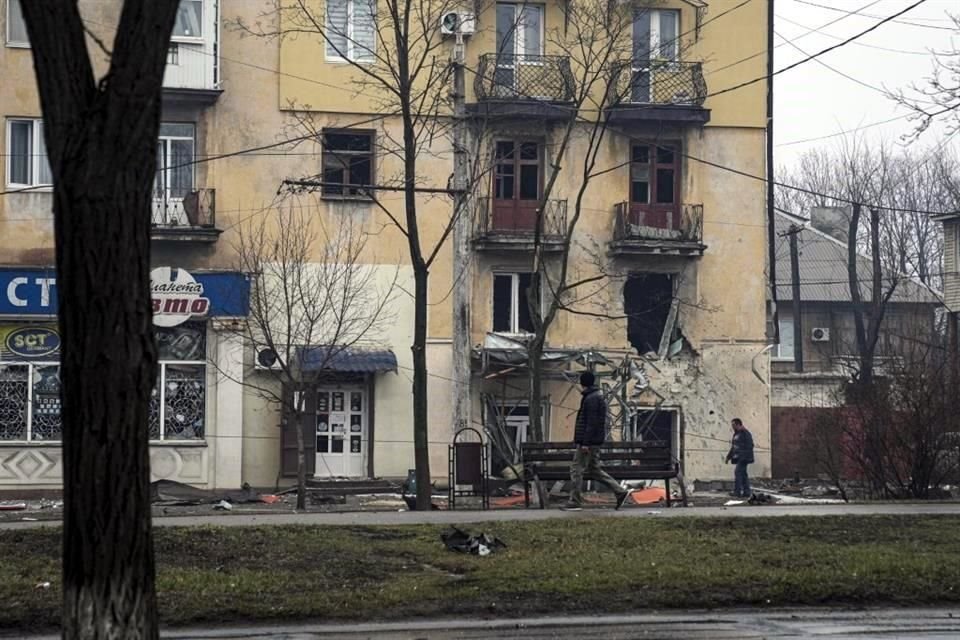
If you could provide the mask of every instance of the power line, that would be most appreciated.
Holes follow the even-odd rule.
[[[778,147],[789,146],[819,141],[846,135],[881,125],[890,123],[909,118],[912,114],[906,114],[880,121],[875,122],[830,134],[780,143],[776,145]]]
[[[872,14],[859,13],[862,9],[850,11],[837,7],[830,6],[817,3],[807,0],[793,0],[799,3],[836,12],[840,12],[850,16],[878,19],[883,17]],[[902,20],[892,20],[896,23],[915,27],[940,30],[952,31],[956,31],[957,27],[951,27],[932,25],[928,25]]]
[[[782,21],[803,29],[808,30],[803,34],[793,39],[796,40],[811,33],[817,33],[823,36],[836,40],[842,40],[843,37],[821,31],[825,27],[813,28],[802,24],[778,14],[777,13],[776,18]],[[931,56],[933,52],[929,50],[922,51],[898,49],[865,43],[859,42],[854,42],[856,46],[894,53],[909,55]]]
[[[825,54],[840,48],[877,29],[881,26],[893,20],[897,17],[904,14],[926,2],[928,0],[918,0],[901,11],[885,18],[866,29],[837,44],[821,50],[816,53],[796,62],[777,70],[772,73],[733,86],[707,95],[707,97],[721,95],[755,84],[764,80],[769,80],[776,76],[817,58]]]
[[[716,69],[711,70],[707,75],[728,69],[768,53],[765,49],[756,53]],[[832,20],[822,25],[818,29],[810,28],[804,33],[799,35],[794,38],[798,40],[819,30],[837,23],[849,17],[850,16],[843,16]],[[882,1],[883,0],[873,0],[860,9],[868,8]],[[775,50],[787,43],[782,43],[773,47]]]

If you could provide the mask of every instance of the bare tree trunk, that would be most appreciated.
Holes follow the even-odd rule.
[[[426,354],[427,319],[428,271],[423,265],[415,265],[415,308],[414,337],[412,349],[414,374],[413,378],[414,446],[417,492],[417,510],[430,510],[432,497],[429,452],[427,369]]]
[[[529,394],[529,425],[528,440],[535,442],[542,442],[545,438],[545,430],[543,425],[542,404],[543,395],[542,390],[542,355],[545,342],[542,338],[542,332],[538,331],[528,346]]]
[[[297,384],[295,388],[297,389],[295,401],[294,414],[294,424],[296,425],[297,441],[297,492],[296,509],[299,511],[306,511],[306,447],[304,435],[305,394],[306,390],[303,385]]]
[[[156,167],[155,143],[159,129],[162,82],[168,45],[179,1],[125,2],[113,47],[108,82],[97,83],[88,56],[84,26],[76,1],[21,2],[31,43],[54,185],[54,213],[61,349],[63,482],[65,503],[63,546],[63,637],[89,639],[158,638],[149,489],[148,413],[157,364],[152,324],[150,278],[150,198]]]
[[[865,324],[862,297],[860,288],[858,267],[859,257],[857,251],[857,242],[862,206],[858,203],[853,205],[852,213],[849,225],[848,248],[848,278],[852,304],[858,355],[860,364],[860,371],[857,379],[857,383],[865,386],[871,384],[873,379],[873,357],[867,353],[867,330]]]

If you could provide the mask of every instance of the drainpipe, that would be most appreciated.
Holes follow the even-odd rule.
[[[766,155],[767,187],[768,257],[768,264],[770,277],[771,299],[773,310],[773,330],[774,344],[780,344],[778,314],[775,227],[775,205],[774,192],[775,188],[774,161],[774,8],[774,0],[767,0],[767,85],[766,108]]]

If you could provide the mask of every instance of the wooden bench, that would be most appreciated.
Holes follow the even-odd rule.
[[[601,467],[616,480],[664,480],[666,487],[666,505],[671,505],[670,479],[678,478],[683,504],[687,504],[686,493],[678,462],[674,459],[670,443],[666,441],[629,441],[625,442],[606,442],[599,447]],[[526,442],[521,444],[521,460],[524,472],[525,506],[530,506],[530,481],[536,483],[540,508],[546,508],[542,481],[571,480],[571,466],[577,446],[571,442]]]

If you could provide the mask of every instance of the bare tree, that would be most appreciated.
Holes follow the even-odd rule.
[[[889,92],[890,97],[899,104],[909,108],[917,125],[911,138],[916,139],[930,128],[932,124],[938,120],[946,122],[948,127],[947,136],[952,137],[960,131],[960,50],[955,48],[933,53],[933,68],[931,74],[926,80],[926,85],[915,85],[909,89]],[[960,14],[951,16],[958,34],[960,32]]]
[[[326,369],[350,347],[375,344],[395,317],[389,311],[399,270],[395,270],[389,279],[381,279],[377,265],[363,264],[368,235],[350,216],[315,217],[308,206],[291,196],[268,215],[258,217],[239,227],[236,240],[237,268],[255,278],[250,297],[250,312],[237,329],[247,342],[267,350],[275,360],[269,369],[244,378],[243,385],[264,401],[278,408],[284,425],[294,425],[297,435],[297,509],[306,509],[306,445],[304,433],[306,398],[314,375]]]
[[[809,215],[813,207],[850,207],[851,201],[881,207],[879,237],[883,270],[915,278],[936,292],[942,288],[943,239],[941,225],[924,212],[955,210],[960,204],[960,166],[956,154],[947,149],[933,148],[925,150],[893,147],[889,144],[870,145],[862,139],[851,138],[836,147],[814,149],[802,155],[794,168],[780,168],[776,199],[778,208],[802,216]],[[857,247],[864,254],[870,254],[869,233],[858,227]]]
[[[457,217],[466,213],[460,208],[439,224],[431,222],[428,235],[420,215],[424,196],[453,195],[453,191],[423,175],[422,160],[437,158],[436,141],[450,135],[451,42],[442,35],[438,26],[444,14],[462,7],[458,1],[421,2],[417,0],[387,0],[354,3],[354,24],[364,24],[362,29],[350,28],[345,17],[326,13],[325,8],[306,0],[266,0],[266,8],[257,24],[239,23],[235,26],[252,36],[277,39],[308,38],[338,55],[357,72],[357,91],[371,97],[384,123],[377,141],[377,150],[384,159],[383,167],[398,166],[394,174],[381,175],[376,185],[350,185],[356,193],[368,196],[405,239],[414,275],[413,400],[414,443],[418,509],[430,509],[431,480],[429,463],[426,341],[427,335],[428,289],[430,271],[451,234]],[[403,212],[398,216],[377,196],[385,191],[400,191],[403,195]],[[298,181],[298,186],[311,185],[320,189],[332,187],[322,177]]]
[[[65,504],[63,546],[63,634],[65,638],[157,638],[153,543],[149,499],[148,406],[156,375],[157,356],[153,336],[150,283],[150,200],[156,165],[155,145],[160,123],[162,81],[178,0],[124,1],[111,51],[100,38],[89,38],[76,0],[36,0],[21,3],[31,45],[52,174],[60,330],[62,335],[63,479]],[[97,79],[87,49],[89,44],[99,46],[109,57],[109,69],[103,78]]]

